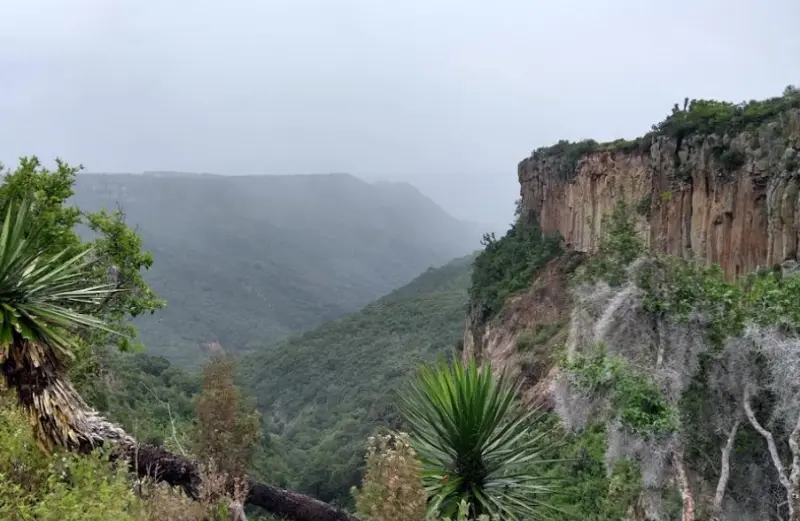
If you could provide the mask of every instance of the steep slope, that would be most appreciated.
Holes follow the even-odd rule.
[[[575,458],[574,464],[554,465],[548,470],[566,480],[563,507],[582,520],[800,520],[800,276],[792,241],[796,241],[800,224],[795,221],[797,165],[793,161],[800,134],[800,95],[789,88],[784,97],[739,107],[715,102],[696,102],[674,113],[638,142],[567,144],[539,150],[519,165],[522,199],[517,227],[478,256],[464,341],[464,356],[472,354],[525,377],[523,401],[547,406],[551,418],[565,434],[565,455]],[[552,251],[545,240],[520,240],[516,229],[527,228],[534,238],[541,218],[543,230],[564,235],[566,252],[543,263]],[[512,291],[481,291],[489,273],[494,287]],[[533,266],[503,258],[539,259]],[[751,138],[749,148],[736,148]]]
[[[428,270],[409,284],[372,303],[362,310],[285,341],[264,348],[244,359],[241,365],[246,374],[249,392],[257,398],[261,410],[276,428],[283,462],[294,481],[292,486],[326,500],[347,499],[350,486],[357,484],[363,457],[365,439],[381,426],[397,425],[398,418],[393,407],[395,392],[418,365],[448,354],[454,349],[461,334],[469,280],[471,256],[451,262],[443,267]],[[274,473],[274,468],[260,469],[266,474]]]
[[[354,311],[403,284],[428,267],[467,253],[477,247],[480,231],[453,218],[411,186],[389,184],[371,185],[349,175],[235,177],[170,173],[141,175],[78,175],[74,202],[86,210],[122,207],[129,223],[138,227],[146,247],[154,253],[155,265],[146,275],[154,290],[168,302],[168,308],[151,317],[141,318],[137,324],[148,350],[186,367],[196,368],[212,342],[218,342],[227,350],[240,353]]]
[[[672,114],[645,136],[636,140],[600,144],[590,140],[577,143],[561,142],[555,146],[539,148],[519,164],[518,173],[523,211],[532,211],[537,215],[545,231],[559,231],[567,245],[581,251],[594,251],[603,230],[602,216],[610,212],[617,200],[624,198],[639,210],[637,224],[647,241],[657,250],[720,264],[728,276],[735,276],[796,257],[800,238],[800,157],[800,90],[788,88],[782,97],[739,105],[707,100],[694,100],[681,110],[676,104]]]

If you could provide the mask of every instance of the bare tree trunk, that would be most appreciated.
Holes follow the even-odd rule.
[[[683,506],[682,515],[682,521],[695,521],[695,505],[689,482],[684,468],[682,449],[676,449],[672,454],[672,460],[676,473],[676,477],[681,493]]]
[[[724,497],[730,474],[730,457],[734,446],[737,433],[741,421],[738,417],[730,431],[725,445],[722,450],[721,461],[721,470],[712,505],[711,514],[712,521],[720,521],[721,517]]]
[[[798,417],[798,423],[792,433],[789,441],[793,456],[791,479],[786,473],[775,443],[772,433],[764,428],[757,420],[750,404],[750,386],[746,386],[744,394],[744,407],[747,418],[756,431],[766,440],[769,452],[781,484],[786,491],[789,514],[789,521],[800,521],[800,468],[800,421]]]
[[[116,457],[125,459],[137,475],[180,487],[191,497],[197,500],[201,477],[197,463],[184,456],[174,454],[161,447],[139,443],[118,426],[108,421],[89,407],[67,379],[63,378],[57,360],[48,357],[46,350],[38,350],[34,344],[10,348],[5,359],[0,360],[0,369],[8,387],[16,393],[19,404],[32,420],[37,438],[45,450],[55,444],[76,452],[88,452],[95,448],[109,444],[114,447]],[[356,517],[311,497],[250,480],[246,502],[280,516],[298,521],[359,521]],[[29,354],[34,352],[38,358],[34,363]]]
[[[243,506],[240,502],[236,501],[232,501],[229,507],[230,509],[229,521],[247,521]]]
[[[791,489],[789,493],[790,509],[794,516],[800,519],[800,414],[794,428],[789,438],[789,444],[792,455],[792,462],[790,476],[789,478]],[[794,517],[791,521],[797,521]]]

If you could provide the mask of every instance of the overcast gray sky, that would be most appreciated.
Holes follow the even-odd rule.
[[[56,156],[96,171],[172,170],[263,174],[349,172],[362,177],[411,181],[457,216],[483,221],[510,221],[517,193],[516,164],[534,148],[563,139],[591,137],[601,140],[641,135],[685,96],[740,100],[778,95],[787,84],[800,82],[800,3],[796,0],[672,0],[668,2],[573,0],[328,0],[2,0],[0,7],[0,160],[11,167],[18,156],[34,154],[49,162]]]

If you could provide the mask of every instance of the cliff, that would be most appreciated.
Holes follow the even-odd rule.
[[[646,521],[713,519],[732,521],[800,519],[800,287],[796,261],[800,237],[800,92],[790,88],[779,98],[739,105],[710,101],[687,101],[640,139],[601,144],[590,140],[541,148],[519,164],[519,219],[503,239],[490,238],[474,265],[463,351],[523,379],[522,400],[529,405],[542,405],[567,434],[563,440],[579,454],[582,462],[570,477],[580,491],[571,505],[583,518]],[[648,250],[721,266],[723,271],[702,269],[696,262],[673,262]],[[757,268],[777,265],[783,269],[761,270],[745,285],[734,279]],[[598,505],[622,507],[615,515],[598,514]],[[554,247],[550,232],[561,234],[564,251]],[[631,494],[620,497],[618,485],[625,482]]]
[[[552,147],[539,149],[518,164],[522,211],[536,214],[545,232],[559,231],[568,247],[590,253],[596,248],[603,229],[603,218],[621,198],[637,209],[637,226],[653,250],[720,264],[727,276],[731,277],[796,257],[800,238],[800,99],[796,90],[788,89],[783,97],[743,105],[698,101],[679,109],[645,136],[635,141],[600,144],[590,141],[575,143],[562,142]]]

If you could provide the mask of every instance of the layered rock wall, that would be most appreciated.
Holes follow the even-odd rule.
[[[521,209],[538,215],[544,231],[559,231],[568,246],[585,253],[596,249],[603,227],[603,217],[623,198],[636,213],[638,226],[653,250],[720,264],[727,275],[731,277],[797,257],[800,240],[800,110],[790,110],[757,128],[732,135],[691,135],[681,139],[660,136],[653,139],[649,150],[603,149],[580,156],[573,167],[564,168],[564,158],[557,155],[533,155],[519,163],[518,172],[521,189]]]

